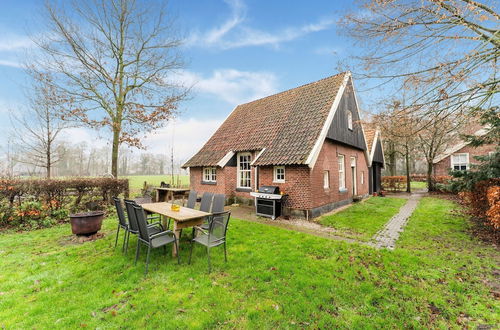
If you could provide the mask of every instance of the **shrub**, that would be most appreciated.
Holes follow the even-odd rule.
[[[498,199],[495,199],[498,193],[496,189],[500,186],[500,178],[494,179],[484,180],[476,183],[470,191],[461,191],[459,194],[463,205],[467,207],[469,214],[475,217],[483,220],[495,228],[498,228],[498,212]],[[492,208],[494,209],[490,212],[489,212]],[[491,194],[489,193],[491,188]],[[491,219],[495,219],[492,222]]]
[[[496,229],[500,228],[500,186],[493,186],[488,189],[487,198],[488,196],[488,202],[490,207],[486,214],[491,225]]]
[[[110,205],[112,196],[123,194],[128,198],[129,188],[128,179],[98,178],[78,178],[74,179],[58,179],[54,180],[32,179],[0,179],[0,226],[14,226],[26,229],[31,229],[49,226],[60,221],[67,220],[69,212],[78,212],[90,209],[90,205],[103,209]]]

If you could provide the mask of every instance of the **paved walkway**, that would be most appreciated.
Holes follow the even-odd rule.
[[[400,209],[399,213],[394,216],[388,222],[379,232],[375,234],[370,245],[376,248],[383,248],[394,249],[396,242],[404,228],[409,218],[417,206],[420,199],[423,195],[422,193],[413,193],[409,198],[406,204]]]

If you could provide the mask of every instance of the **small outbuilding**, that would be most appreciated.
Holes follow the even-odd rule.
[[[379,129],[375,129],[365,128],[365,135],[367,143],[368,152],[369,160],[369,194],[380,193],[381,189],[381,171],[384,167],[385,161],[381,133]]]

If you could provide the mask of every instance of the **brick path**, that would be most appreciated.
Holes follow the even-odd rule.
[[[413,193],[409,198],[406,204],[400,209],[399,213],[389,220],[387,224],[378,232],[374,236],[370,245],[379,248],[383,248],[394,249],[396,242],[404,228],[406,224],[408,219],[411,215],[417,206],[422,195],[421,193]]]

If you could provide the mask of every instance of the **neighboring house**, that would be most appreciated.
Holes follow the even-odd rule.
[[[448,148],[445,152],[435,158],[434,162],[434,175],[439,176],[449,175],[449,170],[466,170],[470,169],[470,165],[480,163],[473,157],[478,156],[484,156],[493,153],[495,149],[495,145],[485,145],[478,147],[472,147],[468,142],[462,141]],[[476,131],[473,135],[481,136],[485,134],[486,130],[483,128]]]
[[[382,140],[380,130],[374,129],[365,128],[364,130],[368,149],[369,161],[369,194],[378,193],[381,191],[381,171],[384,166],[385,162]]]
[[[190,167],[190,187],[200,193],[207,191],[221,193],[235,201],[254,203],[250,193],[263,185],[276,185],[288,196],[287,205],[295,216],[314,217],[351,202],[355,195],[365,196],[369,193],[368,176],[369,157],[367,151],[366,142],[360,122],[358,106],[349,71],[283,92],[237,106],[211,138],[183,167]]]

